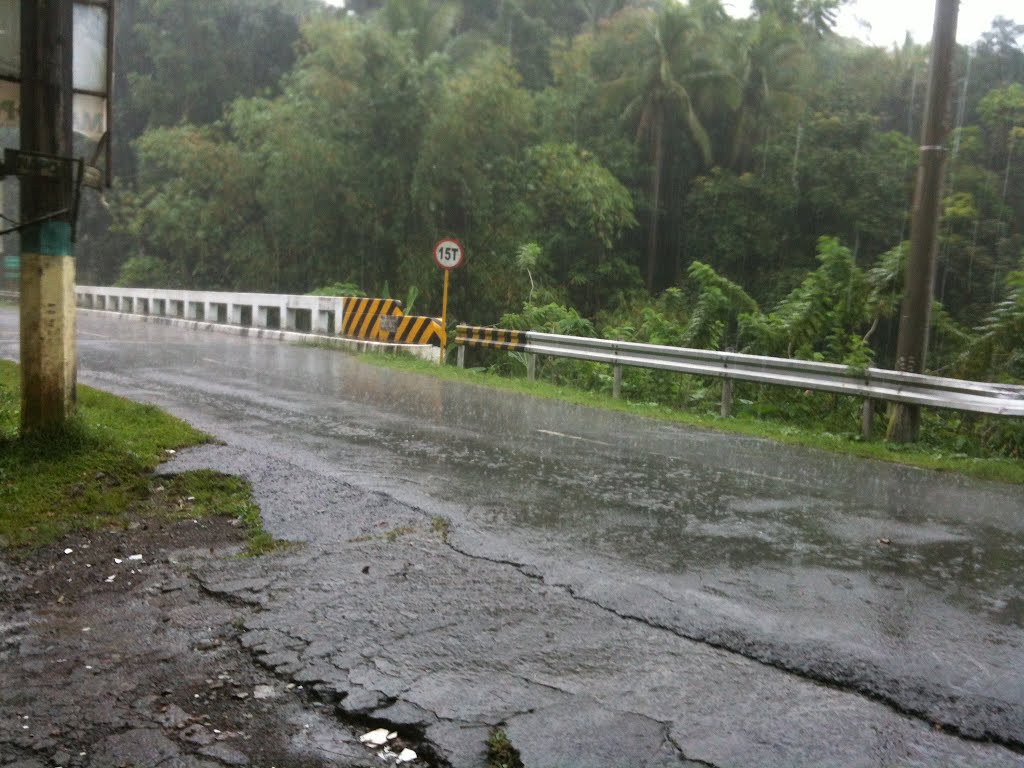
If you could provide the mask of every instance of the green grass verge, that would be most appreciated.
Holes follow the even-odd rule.
[[[672,422],[688,426],[768,439],[787,444],[946,472],[954,472],[979,479],[1015,484],[1024,484],[1024,461],[998,458],[976,458],[957,454],[956,450],[926,445],[899,445],[880,441],[865,441],[855,434],[835,434],[775,419],[755,418],[741,414],[727,418],[704,412],[686,411],[650,403],[636,403],[614,399],[609,395],[560,386],[541,381],[531,382],[523,378],[510,378],[479,369],[460,369],[452,365],[438,366],[411,356],[365,353],[357,356],[366,363],[448,381],[474,384],[535,397]]]
[[[153,478],[152,471],[174,451],[210,441],[209,436],[149,405],[141,405],[80,385],[76,418],[58,430],[22,438],[18,436],[20,413],[20,374],[16,364],[0,360],[0,547],[16,549],[32,549],[50,544],[69,532],[122,526],[135,515],[193,518],[206,514],[240,518],[249,535],[249,550],[255,554],[274,547],[274,542],[264,530],[246,482],[210,472],[194,472],[166,478]]]
[[[241,556],[257,556],[290,547],[292,543],[275,539],[264,527],[258,505],[251,499],[251,487],[247,481],[235,476],[226,475],[209,470],[197,470],[155,480],[164,490],[160,492],[170,504],[151,504],[150,508],[162,516],[174,519],[188,519],[217,516],[239,520],[246,533],[246,546]]]

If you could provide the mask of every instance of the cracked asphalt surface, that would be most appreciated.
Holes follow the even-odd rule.
[[[216,435],[224,442],[180,455],[165,472],[206,466],[250,479],[270,532],[309,543],[305,549],[258,560],[214,562],[199,567],[205,591],[252,607],[241,642],[280,678],[318,690],[348,722],[392,725],[421,736],[421,753],[437,765],[478,766],[488,731],[501,725],[528,766],[686,765],[747,766],[1024,765],[1024,490],[831,456],[404,375],[359,363],[339,352],[177,330],[158,325],[86,316],[80,317],[80,381],[158,405]],[[0,309],[0,354],[16,358],[16,315]],[[433,525],[442,516],[451,523],[447,537]]]
[[[245,541],[240,529],[224,518],[160,522],[144,517],[123,529],[74,533],[58,544],[14,561],[0,555],[0,658],[4,684],[0,688],[0,764],[9,768],[211,768],[254,765],[284,768],[373,767],[381,761],[358,741],[361,730],[341,722],[326,702],[258,665],[238,641],[241,620],[252,612],[249,606],[209,596],[191,574],[197,562],[235,557]]]

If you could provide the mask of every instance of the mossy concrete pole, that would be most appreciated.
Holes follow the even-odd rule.
[[[64,423],[74,412],[76,397],[76,368],[74,288],[75,270],[72,254],[70,214],[66,214],[26,228],[21,233],[20,307],[22,392],[21,403],[21,432],[26,434]],[[68,157],[72,154],[72,44],[73,0],[21,0],[21,150]],[[21,177],[21,221],[29,222],[72,207],[73,184],[70,174],[56,180],[27,175]]]
[[[938,230],[947,153],[946,144],[950,129],[953,68],[959,0],[936,0],[926,112],[922,134],[919,169],[913,207],[910,250],[906,267],[905,294],[902,302],[897,349],[896,370],[914,373],[923,373],[927,357],[928,339],[938,245]],[[895,404],[888,429],[888,439],[899,443],[916,442],[920,432],[920,407],[915,405]]]

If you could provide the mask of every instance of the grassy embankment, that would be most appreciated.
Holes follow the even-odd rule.
[[[667,406],[613,399],[610,395],[555,385],[542,381],[530,382],[523,378],[508,377],[473,369],[462,370],[452,365],[440,367],[422,360],[402,355],[364,354],[361,359],[376,365],[444,380],[471,383],[521,394],[678,423],[688,426],[768,439],[783,443],[945,472],[954,472],[979,479],[1024,485],[1024,461],[1006,458],[980,458],[961,454],[955,447],[941,444],[896,445],[880,440],[864,441],[854,432],[840,434],[822,431],[820,427],[749,416],[742,414],[726,418],[707,412],[681,410]]]
[[[243,480],[206,471],[190,472],[171,477],[154,478],[151,472],[175,450],[208,442],[210,437],[152,406],[138,404],[80,385],[77,417],[61,430],[22,439],[18,435],[20,412],[20,377],[17,365],[0,360],[0,550],[17,551],[43,547],[74,531],[122,527],[141,517],[171,520],[217,515],[240,519],[248,535],[247,554],[261,554],[278,545],[263,528],[258,508],[251,499],[249,486]]]

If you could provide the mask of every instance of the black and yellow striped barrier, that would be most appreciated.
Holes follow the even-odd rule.
[[[442,328],[440,319],[423,316],[402,316],[398,321],[391,335],[391,339],[394,343],[415,344],[429,344],[435,346],[441,346],[441,332]]]
[[[441,321],[437,318],[422,316],[404,316],[401,302],[393,299],[353,298],[344,298],[343,317],[340,325],[341,335],[364,340],[386,343],[413,344],[441,346]]]
[[[487,327],[480,327],[460,325],[457,329],[455,342],[457,346],[476,348],[487,348],[519,352],[526,351],[527,341],[527,332]]]
[[[381,317],[403,317],[401,301],[391,299],[361,298],[344,298],[343,303],[343,316],[341,324],[341,335],[349,337],[371,341],[389,341],[391,338],[382,338],[389,333],[381,329]]]

